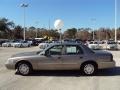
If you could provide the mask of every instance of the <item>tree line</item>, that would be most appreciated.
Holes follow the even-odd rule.
[[[62,34],[62,38],[65,39],[74,39],[89,40],[93,40],[93,36],[94,34],[94,39],[97,40],[106,40],[113,39],[113,41],[115,36],[115,32],[114,28],[105,28],[104,27],[94,30],[90,29],[92,28],[72,28],[65,30]],[[22,26],[18,25],[14,25],[16,24],[12,21],[7,20],[9,19],[4,18],[0,18],[0,39],[23,39],[23,30],[24,30]],[[26,28],[26,39],[30,39],[30,38],[32,39],[37,37],[38,38],[45,38],[43,37],[50,39],[59,39],[60,35],[58,31],[54,29],[49,29],[51,30],[44,28],[37,28],[33,26],[32,26],[28,28]],[[118,28],[117,31],[117,39],[119,39],[120,41],[120,28]]]

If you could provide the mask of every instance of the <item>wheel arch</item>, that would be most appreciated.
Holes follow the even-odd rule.
[[[90,61],[86,61],[81,64],[80,68],[81,70],[82,66],[88,63],[91,63],[95,65],[98,70],[98,66],[97,62],[96,62],[93,60],[88,60]]]
[[[20,60],[22,61],[18,61],[15,65],[15,69],[17,69],[18,65],[21,63],[25,63],[29,64],[32,69],[33,69],[33,68],[32,64],[28,61],[24,60]]]

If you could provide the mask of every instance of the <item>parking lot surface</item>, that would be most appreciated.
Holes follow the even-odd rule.
[[[43,71],[35,72],[32,74],[28,76],[24,76],[18,75],[15,71],[9,70],[7,70],[4,64],[5,64],[6,60],[14,54],[22,52],[25,52],[39,50],[39,48],[38,47],[22,48],[16,48],[10,47],[8,48],[0,47],[0,90],[120,90],[120,51],[108,51],[110,52],[114,55],[114,59],[116,62],[116,67],[112,69],[103,70],[99,70],[99,72],[94,76],[82,76],[79,71]]]

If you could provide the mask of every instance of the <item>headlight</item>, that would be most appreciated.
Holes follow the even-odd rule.
[[[7,63],[12,64],[10,63],[14,63],[14,60],[13,59],[9,59],[8,58]]]
[[[107,48],[110,48],[110,46],[107,46]]]

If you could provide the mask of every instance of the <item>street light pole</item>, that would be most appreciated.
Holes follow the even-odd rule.
[[[93,26],[93,40],[95,40],[95,29]],[[92,21],[94,25],[92,26],[96,25],[95,24],[96,19],[94,18],[92,18],[91,21]]]
[[[115,42],[117,42],[117,0],[115,0]]]
[[[62,36],[61,29],[59,29],[60,37],[60,42],[62,42]]]
[[[25,31],[26,27],[25,29],[26,20],[25,13],[26,15],[25,10],[25,8],[28,7],[28,4],[21,4],[21,8],[22,6],[24,10],[24,30],[23,34],[24,42],[26,38],[25,37]]]
[[[36,23],[36,39],[38,36],[38,31],[37,26],[39,22],[38,21],[34,22]]]

